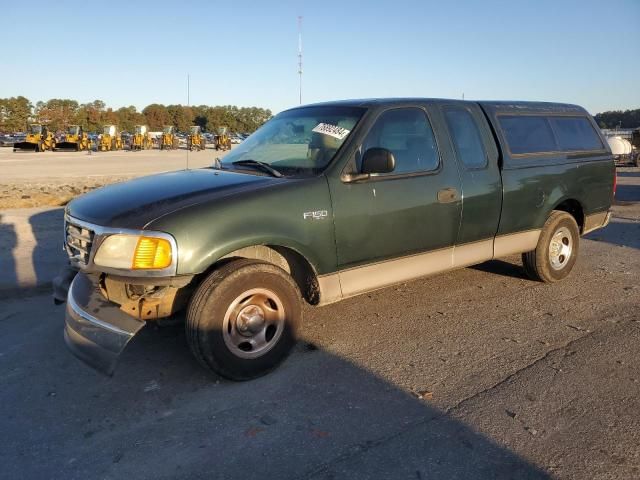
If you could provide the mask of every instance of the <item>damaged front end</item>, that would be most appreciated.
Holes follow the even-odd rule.
[[[54,301],[58,303],[67,302],[64,334],[65,342],[73,354],[90,366],[107,375],[112,375],[119,357],[128,343],[148,322],[172,316],[186,304],[192,276],[171,275],[158,277],[159,271],[144,272],[100,267],[94,261],[96,253],[109,237],[115,235],[140,235],[147,232],[107,229],[82,222],[67,216],[65,220],[65,247],[71,263],[53,282]],[[177,251],[173,250],[173,266]]]
[[[67,345],[73,354],[97,370],[108,375],[112,375],[120,355],[130,340],[145,326],[146,322],[122,312],[118,305],[104,299],[98,288],[97,277],[79,273],[71,283],[67,301],[64,336]]]

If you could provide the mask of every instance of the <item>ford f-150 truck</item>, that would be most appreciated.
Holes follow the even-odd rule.
[[[283,361],[292,349],[302,318],[302,303],[324,305],[400,282],[520,253],[526,273],[538,281],[555,282],[567,277],[577,261],[581,235],[607,225],[615,187],[615,170],[611,152],[591,116],[583,108],[570,104],[419,99],[377,99],[332,102],[294,108],[280,113],[212,167],[164,173],[98,189],[71,202],[65,212],[65,248],[71,264],[54,282],[56,300],[67,301],[64,337],[73,354],[109,375],[126,344],[148,323],[184,312],[186,335],[193,354],[204,367],[230,379],[245,380],[265,374]]]

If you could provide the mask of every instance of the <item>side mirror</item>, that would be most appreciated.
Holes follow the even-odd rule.
[[[369,175],[372,174],[383,174],[392,172],[395,168],[395,159],[393,153],[387,149],[374,147],[375,148],[369,148],[364,154],[362,161],[361,173]]]

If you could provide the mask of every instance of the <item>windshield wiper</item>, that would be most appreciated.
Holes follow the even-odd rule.
[[[250,159],[246,159],[244,160],[240,160],[232,162],[232,165],[245,166],[254,166],[259,168],[275,177],[279,178],[283,177],[282,173],[277,170],[267,163]]]

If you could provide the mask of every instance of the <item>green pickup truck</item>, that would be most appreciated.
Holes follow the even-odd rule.
[[[521,254],[526,273],[538,281],[555,282],[568,276],[577,259],[581,235],[607,225],[615,188],[615,170],[611,152],[591,116],[582,107],[566,104],[522,102],[480,102],[415,98],[338,101],[299,107],[280,113],[222,159],[207,168],[159,174],[95,190],[69,203],[65,213],[65,248],[71,264],[54,282],[54,298],[67,302],[64,338],[73,353],[93,367],[110,375],[123,348],[147,323],[184,312],[186,336],[193,354],[204,367],[232,380],[246,380],[265,374],[285,359],[294,345],[302,317],[302,303],[324,305],[401,282],[510,255]]]

